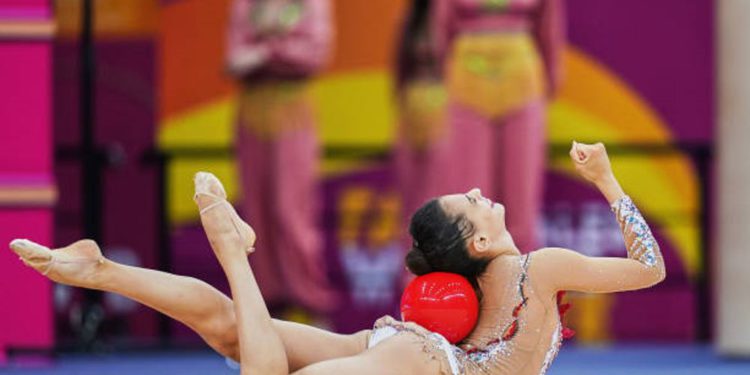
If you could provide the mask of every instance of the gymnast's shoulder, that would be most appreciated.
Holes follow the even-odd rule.
[[[586,267],[589,257],[570,249],[559,247],[544,247],[529,253],[528,268],[527,272],[535,287],[540,288],[551,293],[554,293],[560,290],[560,280],[569,277],[578,272],[585,272]]]

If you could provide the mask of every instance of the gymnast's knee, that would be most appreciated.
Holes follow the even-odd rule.
[[[202,329],[197,330],[208,344],[219,353],[236,361],[239,361],[239,339],[235,316],[232,308],[227,309],[223,309],[221,313],[218,313],[202,322]]]

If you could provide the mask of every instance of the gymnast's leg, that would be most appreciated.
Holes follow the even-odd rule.
[[[232,301],[219,291],[204,282],[194,278],[180,276],[159,271],[120,264],[104,258],[97,244],[90,240],[82,240],[63,248],[52,250],[27,240],[16,240],[11,243],[11,247],[25,263],[57,283],[120,294],[152,308],[186,325],[199,334],[210,346],[223,355],[236,358],[236,335],[229,334],[234,327],[234,319]]]
[[[223,355],[240,361],[236,322],[232,301],[221,292],[204,282],[194,278],[171,274],[164,272],[119,264],[103,258],[97,245],[93,241],[83,240],[66,247],[53,250],[26,240],[15,240],[11,246],[24,262],[57,283],[120,294],[152,308],[185,324],[198,333],[210,346]],[[367,332],[363,331],[352,335],[340,335],[302,324],[273,319],[273,326],[281,337],[287,354],[289,369],[293,371],[313,363],[329,359],[354,355],[365,349]]]
[[[242,374],[261,373],[271,375],[287,375],[289,371],[282,340],[273,328],[271,318],[257,284],[247,258],[247,252],[251,252],[255,243],[255,233],[249,225],[240,219],[233,207],[226,200],[226,192],[218,179],[210,173],[198,173],[195,177],[195,199],[200,211],[200,218],[212,249],[227,277],[232,294],[238,330]]]
[[[424,341],[413,334],[403,333],[385,340],[373,348],[354,356],[329,360],[313,364],[293,373],[293,375],[346,375],[350,374],[367,375],[426,375],[450,373],[447,358],[440,354],[431,353],[426,349]]]
[[[58,283],[120,294],[152,308],[185,324],[195,331],[214,349],[221,354],[239,361],[239,352],[236,322],[232,300],[216,289],[201,280],[154,270],[123,265],[103,258],[98,247],[93,241],[83,240],[63,248],[52,250],[29,241],[22,240],[13,242],[12,248],[25,263],[41,272],[48,270],[47,277]],[[274,319],[273,324],[284,344],[288,359],[289,367],[292,371],[323,360],[354,355],[365,349],[367,330],[351,335],[340,335],[307,325]],[[57,260],[50,266],[52,252]]]

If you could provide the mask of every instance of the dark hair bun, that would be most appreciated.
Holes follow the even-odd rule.
[[[434,271],[429,264],[421,251],[416,249],[412,249],[407,255],[405,261],[408,268],[414,275],[420,276]]]

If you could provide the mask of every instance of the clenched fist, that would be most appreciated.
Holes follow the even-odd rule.
[[[610,162],[605,148],[602,143],[597,143],[592,145],[580,143],[573,141],[570,155],[574,163],[575,169],[582,177],[590,182],[598,185],[613,176]]]

